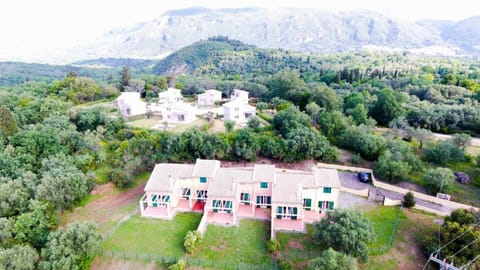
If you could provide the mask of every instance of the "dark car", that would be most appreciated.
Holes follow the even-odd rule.
[[[358,180],[362,182],[367,183],[369,182],[369,174],[365,172],[362,172],[358,173]]]

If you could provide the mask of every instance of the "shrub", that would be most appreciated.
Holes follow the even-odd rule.
[[[197,246],[201,243],[202,240],[201,237],[200,233],[197,231],[188,231],[188,232],[184,239],[184,247],[187,253],[192,254]]]
[[[405,194],[403,202],[403,206],[407,208],[411,208],[411,207],[415,206],[416,202],[415,197],[414,199],[414,194],[411,192],[407,192],[409,193]]]
[[[436,194],[437,192],[446,193],[450,192],[454,184],[454,175],[452,171],[448,168],[436,168],[429,170],[424,174],[422,178],[426,186],[431,194]]]
[[[313,270],[352,270],[357,269],[355,262],[353,258],[343,253],[336,251],[330,248],[322,252],[321,256],[313,259],[309,261],[308,265],[308,269]]]
[[[179,261],[178,259],[178,262],[174,264],[169,266],[168,269],[169,270],[185,270],[186,268],[186,262],[184,260],[180,259]]]
[[[279,242],[275,239],[272,239],[268,241],[267,245],[267,249],[272,253],[274,253],[280,250],[281,247]]]
[[[352,165],[355,165],[360,163],[361,159],[360,154],[356,153],[357,154],[353,154],[351,160]]]
[[[280,270],[292,270],[293,268],[293,266],[291,262],[286,260],[279,260],[278,262],[278,266]]]
[[[128,186],[130,183],[129,177],[127,175],[122,169],[118,168],[111,170],[110,177],[111,181],[119,188],[123,188]]]

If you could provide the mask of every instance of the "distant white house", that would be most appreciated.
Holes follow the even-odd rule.
[[[196,108],[189,104],[182,102],[176,102],[174,103],[167,103],[162,106],[162,114],[163,120],[169,122],[173,122],[188,123],[194,121],[196,118]]]
[[[183,99],[181,92],[181,90],[173,88],[168,88],[167,91],[160,92],[158,95],[159,97],[159,103],[162,104],[168,103],[181,102]]]
[[[249,97],[249,92],[243,90],[235,89],[234,89],[232,94],[231,96],[231,100],[234,101],[241,101],[244,103],[248,103]]]
[[[224,118],[224,120],[230,120],[234,121],[238,123],[244,123],[248,122],[248,120],[256,115],[256,108],[243,102],[243,100],[234,100],[223,104]]]
[[[222,92],[218,91],[219,90],[209,89],[211,90],[206,90],[204,93],[197,95],[198,105],[201,106],[214,106],[215,104],[215,102],[221,101],[222,97]]]
[[[117,107],[119,111],[122,115],[123,116],[127,118],[133,116],[145,114],[147,113],[146,103],[142,101],[140,97],[140,93],[136,92],[122,92],[121,94],[116,100]]]

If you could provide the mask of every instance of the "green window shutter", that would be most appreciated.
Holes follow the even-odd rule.
[[[268,182],[261,182],[260,184],[260,188],[265,188],[263,189],[268,188]]]
[[[267,196],[267,204],[270,205],[271,203],[271,197],[269,196]]]
[[[322,201],[318,201],[318,208],[321,208],[322,206]]]
[[[306,210],[311,210],[312,202],[312,200],[310,199],[305,199],[305,206]]]
[[[245,201],[249,201],[249,193],[245,193],[244,198]]]
[[[332,210],[334,209],[334,203],[332,200],[329,205],[329,209]]]
[[[217,200],[213,200],[212,202],[213,206],[213,212],[218,212],[218,207],[217,209],[218,206],[218,202],[217,204],[218,201]]]
[[[297,219],[297,207],[293,207],[293,212],[292,219],[295,220]]]
[[[260,196],[257,196],[256,201],[257,204],[260,204],[261,198]]]
[[[191,190],[189,189],[187,189],[186,196],[190,196]]]
[[[202,183],[206,183],[207,182],[207,178],[205,177],[201,177],[199,179],[201,184]]]
[[[170,197],[168,194],[165,198],[165,202],[169,202],[170,201]]]
[[[279,220],[282,216],[282,207],[278,206],[277,209],[277,217]]]
[[[331,187],[324,187],[323,189],[323,193],[331,193]]]

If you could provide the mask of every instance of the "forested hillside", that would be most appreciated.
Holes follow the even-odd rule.
[[[434,195],[438,192],[451,194],[453,200],[480,206],[480,156],[470,149],[471,136],[480,135],[480,67],[478,63],[460,59],[426,58],[404,54],[380,54],[358,53],[326,55],[302,54],[284,50],[261,49],[222,37],[217,37],[191,45],[160,62],[153,69],[154,75],[147,70],[129,68],[102,70],[92,78],[81,75],[82,70],[65,70],[47,66],[44,74],[39,77],[13,69],[13,76],[35,80],[0,88],[0,243],[0,268],[38,269],[68,269],[68,265],[80,265],[80,269],[87,269],[100,243],[100,236],[94,225],[88,223],[59,228],[58,217],[63,212],[80,205],[97,183],[112,182],[120,188],[128,188],[137,174],[151,171],[156,162],[191,162],[198,158],[238,161],[253,161],[260,157],[283,162],[310,160],[356,165],[361,162],[371,167],[378,178],[392,183],[409,182]],[[126,124],[111,106],[111,100],[120,94],[119,90],[140,92],[147,102],[154,102],[160,92],[173,85],[180,88],[185,96],[192,96],[210,88],[220,89],[227,98],[235,87],[250,91],[250,104],[256,106],[258,116],[251,119],[244,128],[233,129],[233,124],[226,122],[224,131],[210,132],[211,121],[201,128],[193,127],[181,132],[136,128]],[[436,141],[431,131],[453,134],[447,141]],[[462,172],[466,183],[456,183],[454,172]]]
[[[309,102],[314,101],[320,105],[326,102],[335,103],[336,110],[343,107],[345,111],[353,109],[352,105],[337,101],[328,100],[331,96],[323,96],[317,93],[321,89],[326,89],[340,98],[345,98],[350,95],[361,95],[364,99],[363,104],[367,109],[372,107],[378,98],[377,94],[386,89],[393,89],[400,109],[391,116],[370,109],[369,113],[380,125],[387,126],[394,118],[402,117],[413,127],[424,128],[439,132],[450,133],[465,131],[475,134],[480,134],[478,101],[480,97],[479,91],[480,66],[477,62],[447,58],[430,58],[401,54],[371,54],[367,53],[326,55],[308,55],[282,50],[268,50],[240,44],[224,37],[217,37],[191,45],[171,55],[154,66],[153,73],[173,76],[185,73],[177,78],[183,85],[184,93],[195,93],[210,88],[217,88],[224,91],[226,95],[235,87],[245,88],[254,96],[268,101],[273,97],[289,100],[304,109]],[[315,101],[315,96],[321,96]]]

